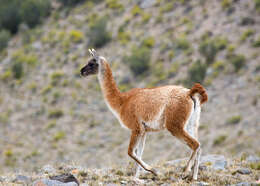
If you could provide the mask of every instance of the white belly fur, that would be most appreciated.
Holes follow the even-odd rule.
[[[163,115],[165,108],[166,105],[165,105],[161,107],[158,113],[153,119],[153,120],[146,121],[142,120],[141,119],[141,123],[144,123],[147,128],[155,130],[159,130],[165,128],[165,122],[163,118]]]

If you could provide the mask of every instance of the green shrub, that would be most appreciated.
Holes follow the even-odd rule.
[[[250,29],[249,29],[244,32],[243,33],[240,38],[240,41],[245,41],[248,37],[252,36],[255,32],[254,30]]]
[[[79,3],[85,1],[83,0],[57,0],[65,6],[73,6]]]
[[[9,32],[10,31],[5,30],[1,30],[3,31],[0,31],[0,52],[5,48],[6,48],[8,44],[8,40],[9,41],[11,36]]]
[[[186,37],[187,36],[180,36],[176,41],[177,48],[179,49],[186,50],[190,48],[190,44]]]
[[[260,170],[260,162],[254,162],[256,163],[251,163],[250,166],[251,169]]]
[[[71,40],[75,43],[81,42],[83,39],[83,33],[77,30],[72,30],[69,32],[69,36],[70,40]]]
[[[195,83],[196,82],[202,83],[204,79],[206,76],[206,70],[207,68],[205,64],[202,64],[200,60],[199,60],[195,62],[194,62],[188,70],[188,83],[191,84]]]
[[[53,72],[51,75],[51,83],[52,85],[56,85],[59,83],[57,82],[61,82],[60,81],[65,75],[63,71],[55,71],[57,72]]]
[[[238,72],[244,65],[245,67],[246,59],[243,55],[241,55],[232,54],[228,56],[228,58],[232,65],[234,66],[235,72]]]
[[[215,39],[213,40],[218,51],[222,50],[226,48],[228,44],[228,40],[226,38],[222,37],[215,37],[217,38],[213,38]]]
[[[12,59],[17,62],[19,63],[23,63],[28,65],[29,66],[35,66],[37,64],[38,60],[37,56],[34,54],[26,54],[23,50],[19,50],[15,52],[14,52],[12,56]]]
[[[215,62],[214,62],[212,66],[215,71],[220,71],[224,70],[225,66],[223,62],[221,61],[217,61]]]
[[[51,6],[50,0],[23,0],[23,2],[20,11],[23,22],[25,22],[30,28],[34,27],[41,22],[42,19],[50,14]]]
[[[58,141],[64,138],[65,138],[66,135],[65,132],[61,131],[58,131],[54,136],[54,138],[53,136],[54,141]]]
[[[111,38],[111,33],[107,31],[107,18],[105,17],[101,17],[96,20],[91,24],[90,25],[90,32],[88,33],[89,41],[89,45],[94,46],[92,47],[98,48],[102,47],[107,44],[107,43],[111,41],[112,37]]]
[[[23,64],[17,61],[16,61],[12,64],[11,68],[12,70],[12,74],[15,79],[21,79],[24,73]]]
[[[119,32],[118,33],[118,39],[121,44],[126,45],[131,39],[131,34],[129,32],[121,31]]]
[[[260,47],[260,35],[256,41],[254,41],[253,46],[256,47]]]
[[[160,13],[164,13],[172,11],[174,7],[174,2],[169,2],[167,3],[163,6],[160,8]]]
[[[59,118],[63,116],[64,114],[62,110],[58,109],[53,109],[49,111],[48,116],[50,118]]]
[[[119,0],[107,0],[105,1],[108,8],[114,9],[123,10],[123,6],[120,2]]]
[[[149,48],[145,46],[138,47],[136,46],[132,48],[132,54],[129,56],[124,57],[124,61],[128,64],[131,70],[134,74],[135,75],[140,75],[144,73],[149,70],[149,65],[151,52]]]
[[[208,39],[203,41],[202,41],[199,46],[199,51],[206,59],[207,64],[210,64],[214,62],[215,56],[216,56],[218,51],[217,47],[213,41]]]
[[[152,16],[151,14],[147,13],[144,12],[142,15],[142,22],[145,23],[149,22],[149,21]]]
[[[137,5],[136,5],[132,8],[131,12],[133,16],[136,16],[141,14],[142,12],[141,8]]]
[[[227,136],[226,135],[222,135],[218,137],[214,140],[213,145],[220,145],[221,144],[226,140]]]
[[[231,5],[231,0],[222,0],[221,4],[222,8],[224,8],[225,9],[230,7]]]
[[[243,118],[239,115],[235,115],[237,116],[233,116],[229,118],[228,117],[227,124],[235,124],[239,123],[242,119]]]
[[[155,39],[152,37],[148,37],[144,39],[142,43],[142,45],[146,47],[151,48],[153,47],[155,43]]]
[[[18,30],[19,25],[21,22],[21,18],[20,13],[18,7],[20,7],[23,1],[17,0],[10,0],[12,1],[7,0],[3,0],[1,1],[0,2],[0,29],[3,28],[10,31],[12,33],[16,33]]]
[[[260,11],[260,0],[254,0],[255,4],[255,8],[259,13]]]

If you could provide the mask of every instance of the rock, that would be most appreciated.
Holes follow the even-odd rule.
[[[141,9],[142,7],[143,9],[152,7],[157,1],[155,0],[143,0],[140,5]]]
[[[208,155],[204,156],[201,156],[200,161],[200,169],[204,170],[207,169],[207,165],[208,167],[210,163],[211,168],[215,170],[224,170],[227,165],[227,161],[223,155]],[[166,166],[171,165],[178,165],[183,163],[187,164],[186,163],[188,160],[188,158],[182,158],[184,159],[179,159],[166,162],[165,164]]]
[[[43,169],[44,173],[52,174],[56,173],[56,170],[53,166],[49,165],[45,165],[42,169]]]
[[[203,171],[207,170],[207,166],[203,165],[199,165],[199,170]]]
[[[70,182],[66,183],[60,182],[61,181],[46,179],[47,178],[39,180],[38,180],[33,183],[33,186],[78,186],[78,184],[74,182]]]
[[[211,185],[209,183],[205,182],[197,182],[194,184],[191,185],[194,186],[206,186]]]
[[[12,182],[23,184],[26,184],[31,183],[31,178],[28,177],[23,175],[17,175],[13,181]]]
[[[205,165],[206,165],[210,164],[212,169],[217,170],[223,170],[225,169],[227,165],[227,161],[223,155],[205,155],[207,156],[202,156],[200,162],[202,166]]]
[[[260,158],[259,157],[250,155],[250,157],[249,155],[246,159],[247,162],[251,163],[255,163],[260,162]]]
[[[61,174],[63,175],[51,176],[50,179],[52,180],[56,180],[64,183],[73,182],[77,183],[78,186],[79,184],[79,183],[77,179],[71,174]]]
[[[238,183],[233,186],[256,186],[258,185],[253,183],[247,182],[240,182],[242,183]]]
[[[169,161],[165,163],[166,167],[168,165],[178,165],[183,163],[187,161],[189,159],[187,158],[183,158],[181,159],[180,159]]]
[[[246,168],[243,168],[239,169],[235,172],[242,174],[251,174],[252,172],[250,169]]]

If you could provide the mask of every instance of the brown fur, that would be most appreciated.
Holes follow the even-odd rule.
[[[198,83],[195,83],[191,89],[190,92],[190,93],[191,98],[195,93],[199,93],[201,95],[200,98],[200,103],[202,104],[208,101],[208,96],[204,87]]]

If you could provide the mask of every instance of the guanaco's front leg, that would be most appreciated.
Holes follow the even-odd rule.
[[[154,174],[155,175],[157,175],[157,173],[155,169],[154,169],[150,166],[141,160],[141,158],[137,156],[137,153],[136,155],[135,150],[137,146],[141,141],[142,140],[142,136],[140,135],[142,135],[140,131],[132,131],[130,142],[128,149],[128,155],[133,159],[143,168],[147,171],[148,171]]]

